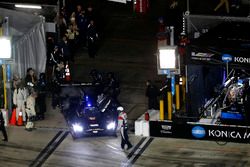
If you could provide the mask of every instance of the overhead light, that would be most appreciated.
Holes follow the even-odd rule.
[[[165,46],[167,47],[163,47],[159,48],[158,63],[158,68],[161,69],[176,69],[177,67],[177,47],[175,46]]]
[[[20,4],[15,4],[15,7],[19,8],[23,8],[36,9],[41,9],[43,8],[39,5],[34,5]]]
[[[6,37],[0,37],[0,51],[1,49],[0,59],[5,58],[11,58],[11,42],[10,38]]]

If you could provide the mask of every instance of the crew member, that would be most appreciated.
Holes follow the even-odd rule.
[[[115,100],[117,100],[117,98],[120,93],[120,85],[118,79],[117,80],[114,74],[115,73],[109,72],[108,74],[108,80],[107,87],[105,91]]]
[[[2,111],[0,111],[0,129],[2,132],[4,139],[3,137],[2,141],[8,141],[8,138],[7,133],[5,127],[5,122],[3,116]]]
[[[23,121],[25,122],[26,121],[25,106],[26,101],[28,94],[28,90],[24,87],[24,83],[22,82],[21,82],[16,86],[18,87],[14,90],[13,95],[13,103],[16,108],[16,120],[18,120],[19,113],[22,112]]]
[[[27,122],[25,129],[29,131],[30,131],[34,128],[34,124],[33,122],[35,119],[36,114],[35,107],[35,100],[37,96],[37,94],[34,90],[28,97],[27,99],[26,106],[26,112],[28,117]]]
[[[46,111],[46,99],[47,87],[47,83],[45,73],[40,73],[38,82],[37,86],[38,84],[38,96],[36,102],[37,106],[38,104],[39,111],[37,115],[37,118],[41,120],[45,119],[44,118],[44,114]]]
[[[146,97],[148,97],[148,109],[151,110],[158,110],[159,108],[158,99],[157,99],[159,95],[159,91],[155,85],[151,83],[153,82],[149,81],[151,80],[147,80],[146,85],[147,86],[146,91]]]
[[[128,131],[127,116],[126,112],[123,109],[123,107],[118,107],[118,109],[120,112],[118,118],[118,130],[120,130],[121,138],[121,148],[124,149],[125,147],[126,144],[127,146],[127,150],[128,150],[133,147],[129,140],[128,134],[127,131]]]
[[[93,20],[91,20],[87,28],[87,35],[88,49],[88,53],[90,58],[95,58],[97,51],[97,42],[98,36],[95,25]]]

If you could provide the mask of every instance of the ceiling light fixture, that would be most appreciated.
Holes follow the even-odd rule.
[[[39,5],[34,5],[20,4],[15,4],[15,7],[19,8],[23,8],[36,9],[41,9],[43,8]]]

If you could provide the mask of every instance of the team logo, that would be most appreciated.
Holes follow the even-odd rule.
[[[200,126],[196,126],[192,128],[192,135],[196,138],[200,138],[198,139],[205,137],[206,132],[204,128]]]
[[[232,55],[228,54],[223,54],[222,57],[222,61],[227,63],[232,61],[233,59]]]

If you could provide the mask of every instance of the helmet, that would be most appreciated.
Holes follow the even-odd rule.
[[[122,111],[125,109],[121,106],[118,106],[120,107],[117,107],[117,111],[123,112]]]

